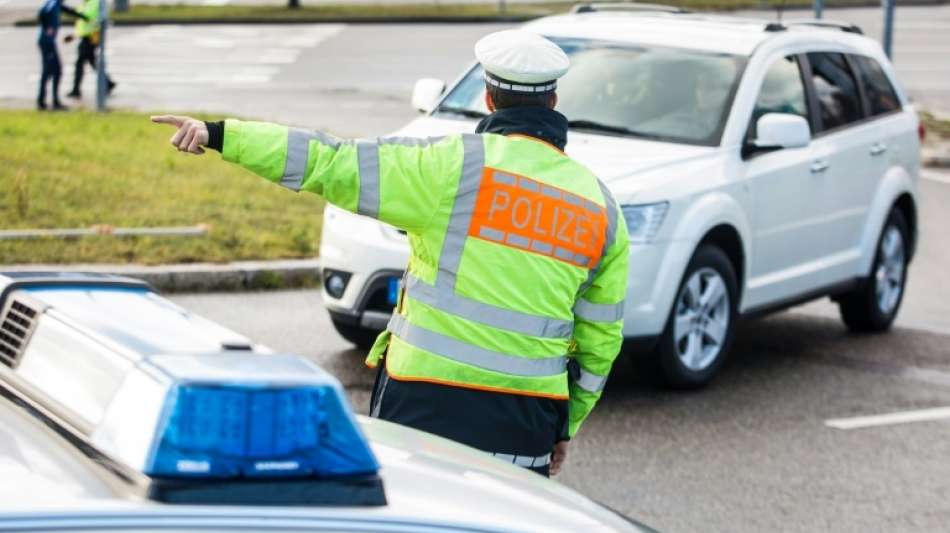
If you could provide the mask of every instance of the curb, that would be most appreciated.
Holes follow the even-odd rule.
[[[120,275],[143,280],[161,292],[208,292],[287,289],[292,288],[310,288],[319,286],[321,275],[320,260],[315,258],[299,260],[245,261],[220,264],[204,263],[157,265],[71,264],[62,265],[48,264],[0,265],[0,271],[40,272],[51,271],[89,272]]]

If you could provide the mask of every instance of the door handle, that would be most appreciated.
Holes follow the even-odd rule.
[[[830,166],[828,162],[824,160],[817,160],[810,165],[810,170],[812,174],[816,174],[825,172]]]
[[[873,144],[870,149],[870,155],[875,156],[880,155],[887,151],[887,145],[883,143],[879,142]]]

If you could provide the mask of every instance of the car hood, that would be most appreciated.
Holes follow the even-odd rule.
[[[571,130],[568,135],[566,153],[588,168],[613,189],[621,189],[625,196],[631,196],[640,190],[655,184],[657,180],[672,179],[669,175],[656,177],[652,171],[674,165],[692,164],[699,160],[710,158],[718,154],[717,148],[646,140],[619,136],[587,133]],[[420,137],[435,136],[474,131],[477,121],[460,119],[449,119],[426,115],[413,121],[398,131],[398,135]]]

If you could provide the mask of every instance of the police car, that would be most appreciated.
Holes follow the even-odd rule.
[[[924,137],[917,116],[879,45],[850,24],[811,20],[777,22],[681,12],[675,9],[631,4],[580,5],[573,13],[536,20],[524,27],[552,39],[569,54],[573,67],[558,83],[559,109],[571,124],[567,153],[597,173],[621,205],[631,238],[629,291],[626,300],[624,333],[633,354],[649,363],[668,384],[685,388],[702,385],[712,377],[728,352],[737,320],[827,296],[838,302],[846,326],[856,331],[888,330],[898,311],[917,237],[917,188],[920,138]],[[335,327],[346,339],[365,347],[386,324],[396,295],[397,279],[407,264],[407,238],[391,227],[330,207],[326,209],[320,253],[325,271],[323,295]],[[398,135],[431,136],[470,131],[485,113],[483,71],[475,64],[447,92],[443,81],[427,79],[417,82],[412,104],[425,114],[402,129]]]
[[[473,449],[431,435],[378,420],[354,417],[338,381],[304,358],[273,353],[156,295],[145,283],[119,277],[54,273],[0,273],[0,531],[224,531],[457,532],[650,531],[557,483]]]

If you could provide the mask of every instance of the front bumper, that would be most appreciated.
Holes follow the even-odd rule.
[[[346,324],[379,331],[385,328],[393,307],[389,302],[389,280],[394,277],[401,277],[408,263],[409,254],[408,241],[405,235],[390,227],[368,218],[350,213],[329,205],[325,209],[320,252],[323,273],[322,294],[325,305],[333,319]],[[333,273],[341,273],[347,279],[342,295],[335,296],[328,291],[327,282]]]

